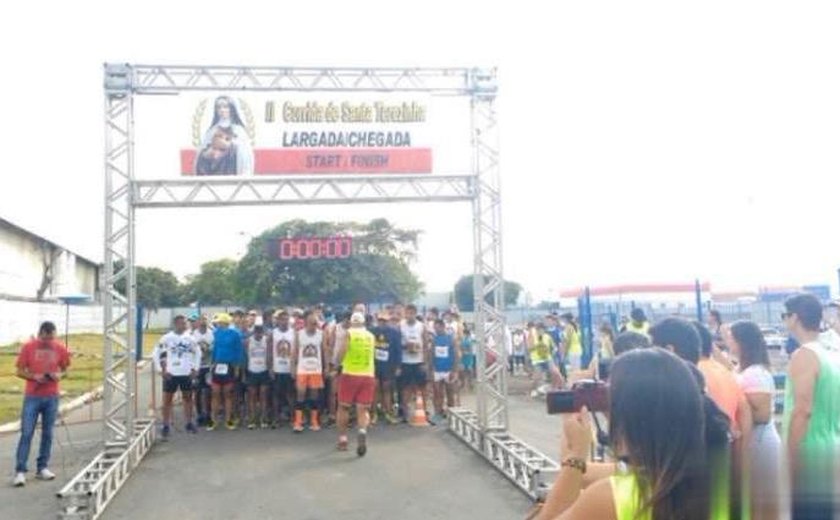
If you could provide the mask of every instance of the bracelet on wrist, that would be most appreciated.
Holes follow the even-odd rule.
[[[586,474],[587,465],[586,460],[581,458],[573,457],[569,457],[561,462],[561,468],[567,467],[579,470],[582,474]]]

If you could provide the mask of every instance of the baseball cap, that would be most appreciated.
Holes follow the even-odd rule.
[[[214,316],[213,321],[219,323],[226,323],[228,324],[232,322],[232,318],[229,314],[225,313],[219,313]]]
[[[358,325],[362,324],[361,325],[365,324],[365,317],[362,313],[356,312],[351,315],[350,319],[351,323],[351,324]]]
[[[193,313],[191,313],[188,318],[189,321],[198,321],[199,319],[199,314],[195,312]]]

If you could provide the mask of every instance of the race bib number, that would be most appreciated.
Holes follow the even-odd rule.
[[[321,373],[321,365],[318,359],[302,359],[300,366],[300,371],[306,373]]]
[[[387,362],[389,359],[389,351],[386,349],[381,349],[377,348],[376,350],[375,348],[375,359],[378,361],[383,362]]]
[[[266,368],[266,362],[264,358],[252,358],[251,363],[252,371],[264,371]]]
[[[449,357],[449,347],[445,346],[436,346],[435,349],[435,357],[439,358],[443,358],[445,359]]]
[[[217,364],[214,369],[214,373],[221,376],[228,375],[229,371],[229,366],[226,364]]]

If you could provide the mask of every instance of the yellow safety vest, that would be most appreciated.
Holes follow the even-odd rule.
[[[374,335],[364,329],[352,328],[348,330],[348,347],[342,365],[344,374],[359,376],[374,377],[375,373],[374,363],[375,355],[376,341]]]
[[[650,326],[647,321],[643,322],[637,326],[631,319],[626,325],[626,331],[641,334],[649,337],[649,330]]]

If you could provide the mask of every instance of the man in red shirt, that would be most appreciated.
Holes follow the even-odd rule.
[[[26,380],[26,386],[21,419],[21,435],[17,451],[16,474],[13,483],[16,487],[24,487],[31,444],[39,414],[41,416],[42,430],[36,477],[41,480],[51,480],[56,477],[48,468],[52,444],[53,428],[59,405],[59,381],[65,374],[71,360],[66,347],[55,339],[56,326],[48,321],[41,324],[38,337],[23,345],[17,359],[17,376]]]

